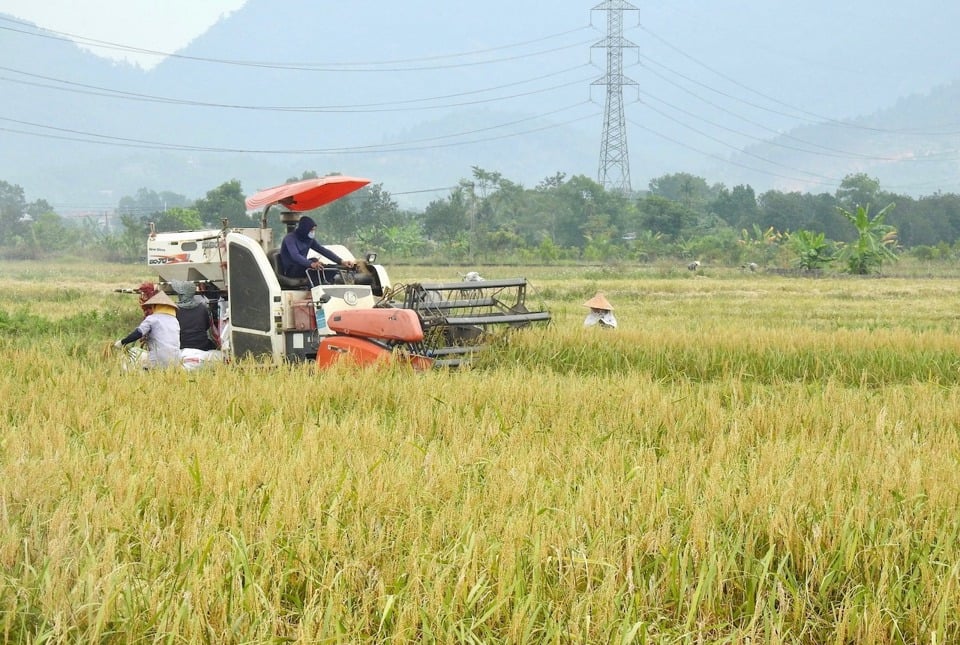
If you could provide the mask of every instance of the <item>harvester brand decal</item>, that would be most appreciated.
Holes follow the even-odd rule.
[[[357,304],[358,300],[356,293],[351,290],[344,292],[343,299],[345,303],[350,306],[354,306]]]
[[[189,253],[182,253],[180,254],[150,257],[148,261],[148,265],[162,265],[187,262],[189,261]]]

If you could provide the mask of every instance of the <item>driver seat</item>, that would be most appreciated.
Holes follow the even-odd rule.
[[[282,289],[300,289],[309,288],[309,284],[307,278],[291,278],[283,274],[280,262],[280,248],[267,251],[267,256]]]

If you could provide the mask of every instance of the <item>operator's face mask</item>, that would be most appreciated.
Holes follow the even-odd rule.
[[[314,239],[315,237],[315,232],[316,231],[312,230],[308,233],[308,237],[311,239]]]

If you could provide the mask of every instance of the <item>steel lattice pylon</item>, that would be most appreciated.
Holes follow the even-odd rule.
[[[607,36],[592,46],[606,48],[607,52],[606,74],[591,84],[606,86],[605,113],[601,147],[598,182],[606,188],[626,194],[631,192],[629,160],[622,89],[623,85],[638,85],[623,74],[623,49],[637,46],[623,37],[623,11],[639,10],[630,3],[623,0],[607,0],[593,7],[593,10],[607,11]]]

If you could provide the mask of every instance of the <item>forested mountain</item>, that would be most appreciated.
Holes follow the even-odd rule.
[[[896,101],[893,105],[870,115],[841,121],[826,121],[797,128],[747,148],[732,158],[743,168],[757,165],[757,158],[775,162],[774,171],[781,179],[772,183],[780,189],[807,192],[832,192],[835,178],[857,173],[864,173],[878,179],[886,190],[915,195],[927,195],[939,192],[960,192],[960,120],[955,111],[960,102],[960,82],[953,82]],[[735,174],[738,180],[761,186],[769,183],[770,173],[748,172]],[[731,174],[722,168],[712,174],[718,181]],[[814,172],[797,170],[816,167]]]
[[[561,2],[544,12],[503,0],[439,11],[434,1],[416,0],[400,5],[251,0],[185,48],[150,70],[113,63],[85,51],[61,36],[1,15],[0,179],[25,187],[29,199],[46,198],[60,211],[110,208],[142,187],[197,197],[225,181],[237,178],[248,193],[308,170],[369,176],[406,204],[421,208],[480,166],[530,187],[558,172],[597,178],[605,86],[591,85],[603,75],[604,49],[590,47],[602,40],[605,18],[588,3]],[[833,192],[846,174],[861,172],[880,178],[884,188],[916,195],[959,190],[956,109],[960,71],[952,57],[937,56],[950,20],[931,21],[917,9],[900,23],[923,22],[923,32],[902,28],[894,42],[884,39],[898,17],[875,12],[855,30],[827,2],[806,3],[804,11],[781,6],[775,24],[766,10],[732,12],[726,7],[704,8],[686,0],[662,7],[643,7],[642,21],[623,25],[638,48],[625,50],[626,71],[637,84],[624,87],[634,189],[645,189],[652,177],[686,171],[729,186],[751,183],[758,193],[770,188]],[[777,57],[772,44],[804,35],[806,56]],[[701,110],[709,97],[722,94],[739,99],[713,115]],[[748,88],[754,91],[750,103],[766,102],[765,119],[747,114]],[[860,51],[860,38],[884,42],[882,50]],[[869,78],[861,72],[868,59],[885,66]],[[909,38],[929,41],[921,51]],[[908,71],[894,70],[900,58]],[[776,106],[774,94],[790,104]],[[746,118],[764,127],[745,126]]]

